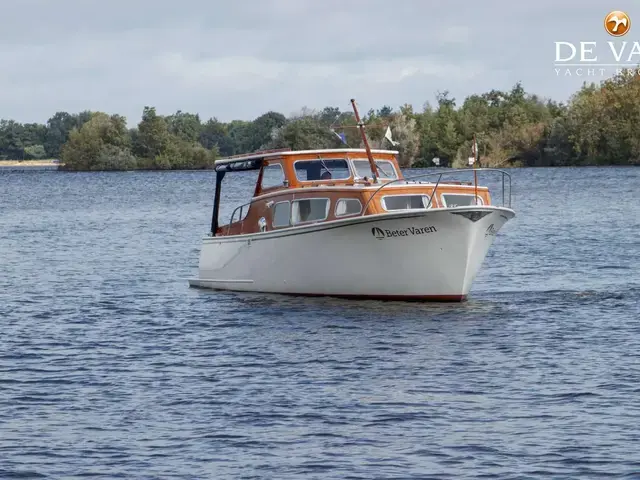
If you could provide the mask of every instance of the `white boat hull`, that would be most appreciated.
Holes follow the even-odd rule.
[[[495,237],[502,226],[515,215],[512,209],[489,206],[475,206],[398,212],[359,217],[248,235],[208,237],[203,240],[199,264],[199,278],[189,280],[191,286],[223,290],[366,298],[412,300],[460,301],[465,299]]]

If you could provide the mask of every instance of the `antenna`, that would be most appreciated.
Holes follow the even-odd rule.
[[[372,173],[373,179],[373,184],[378,182],[377,172],[378,172],[377,166],[373,158],[369,144],[366,135],[364,131],[364,124],[361,120],[356,106],[355,99],[351,99],[351,101],[354,111],[357,123],[360,130],[367,154],[369,161]]]

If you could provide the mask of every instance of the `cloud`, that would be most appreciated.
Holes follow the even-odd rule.
[[[99,110],[126,115],[130,124],[138,123],[144,105],[154,106],[165,115],[180,109],[227,121],[236,118],[251,119],[269,110],[292,112],[304,106],[319,108],[330,105],[349,110],[349,99],[355,97],[363,109],[412,103],[417,110],[427,101],[433,102],[437,91],[449,90],[460,103],[467,95],[493,89],[507,89],[521,79],[526,90],[563,100],[585,80],[558,78],[553,71],[554,40],[577,41],[602,34],[601,22],[606,12],[595,2],[539,0],[532,4],[510,2],[474,3],[464,0],[452,0],[442,4],[420,0],[385,1],[381,0],[325,0],[321,2],[278,0],[152,2],[145,0],[112,0],[107,3],[90,0],[15,0],[2,6],[3,27],[0,31],[0,116],[24,122],[43,122],[57,111]]]

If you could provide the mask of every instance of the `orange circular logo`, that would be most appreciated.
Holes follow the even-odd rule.
[[[629,30],[631,26],[631,21],[629,16],[625,12],[619,11],[612,11],[605,16],[604,25],[605,29],[610,35],[618,37],[626,34]]]

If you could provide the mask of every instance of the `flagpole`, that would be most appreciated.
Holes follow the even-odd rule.
[[[477,157],[477,148],[476,135],[474,132],[473,139],[473,148],[474,162],[473,166],[474,172],[475,197],[475,202],[476,206],[478,204],[477,181],[477,173],[476,169]]]
[[[368,157],[373,178],[373,183],[377,183],[377,166],[373,158],[369,144],[366,135],[364,131],[364,124],[361,120],[356,106],[355,99],[351,99],[351,101],[354,111],[357,123],[359,127]]]

